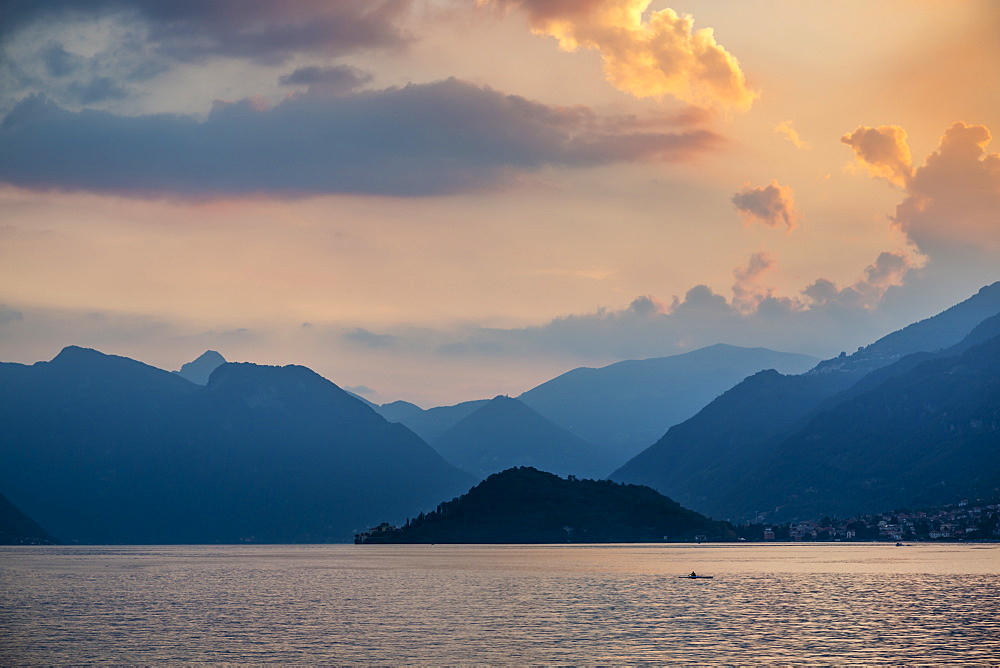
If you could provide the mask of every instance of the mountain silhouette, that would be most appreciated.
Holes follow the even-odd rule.
[[[662,436],[668,428],[692,416],[720,394],[751,374],[764,369],[776,369],[784,373],[799,373],[812,368],[819,360],[809,356],[778,352],[762,348],[744,348],[721,343],[682,354],[652,359],[623,361],[600,368],[577,368],[531,389],[520,396],[521,401],[583,440],[609,448],[618,455],[614,466],[619,466]]]
[[[103,543],[327,542],[348,540],[353,533],[380,517],[402,517],[467,487],[473,479],[448,464],[421,439],[401,425],[392,424],[329,381],[302,366],[275,367],[228,363],[215,368],[206,387],[136,361],[70,346],[49,363],[0,365],[0,421],[6,432],[0,444],[0,486],[20,508],[66,542]]]
[[[484,399],[464,402],[449,406],[436,407],[424,410],[412,404],[400,406],[408,402],[396,402],[381,406],[379,410],[388,420],[402,423],[419,436],[429,443],[433,443],[461,420],[469,415],[489,401]],[[411,409],[416,407],[417,411]]]
[[[420,414],[424,412],[422,408],[409,402],[399,400],[393,402],[380,405],[376,409],[383,417],[391,422],[401,422],[406,419]]]
[[[792,438],[818,412],[828,411],[866,388],[878,387],[935,355],[937,351],[959,344],[968,335],[980,341],[990,325],[985,321],[1000,311],[1000,283],[993,283],[961,303],[933,317],[903,328],[852,354],[824,361],[808,372],[795,376],[785,376],[772,371],[756,373],[720,396],[692,418],[669,429],[663,437],[612,474],[610,479],[648,485],[671,496],[686,506],[715,517],[750,520],[760,511],[768,511],[764,501],[779,496],[787,501],[780,488],[765,487],[764,479],[778,485],[778,479],[762,472],[784,470],[782,444]],[[812,452],[811,441],[797,441],[804,458]],[[787,503],[783,514],[794,512],[792,503]],[[864,421],[851,427],[864,430]],[[853,385],[860,389],[852,394]]]
[[[35,522],[12,504],[4,495],[0,494],[0,545],[42,545],[57,544],[58,542]]]
[[[603,477],[611,468],[612,457],[610,453],[582,440],[548,420],[520,401],[504,396],[499,396],[482,405],[433,442],[432,446],[452,464],[481,478],[506,469],[519,466],[531,466],[560,475],[570,474],[588,477]]]
[[[945,505],[962,498],[992,498],[1000,496],[1000,334],[978,344],[955,346],[965,351],[948,350],[928,360],[919,354],[916,365],[904,358],[898,362],[897,373],[811,417],[806,424],[778,444],[768,462],[759,463],[723,498],[723,504],[746,503],[770,511],[770,517],[784,518],[839,514],[843,516],[880,509]]]
[[[609,481],[566,479],[529,467],[518,467],[494,474],[460,497],[442,504],[432,513],[409,520],[405,526],[395,531],[377,531],[359,536],[357,541],[371,543],[522,543],[653,542],[692,540],[701,535],[711,539],[726,535],[726,526],[684,508],[647,487],[617,484]]]
[[[181,369],[175,372],[177,374],[191,382],[201,385],[206,385],[212,372],[216,368],[227,361],[218,351],[208,350],[193,361],[182,365]]]

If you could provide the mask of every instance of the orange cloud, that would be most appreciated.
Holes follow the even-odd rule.
[[[652,0],[583,0],[572,2],[565,0],[480,0],[480,4],[497,6],[502,8],[517,7],[527,12],[532,32],[557,38],[561,48],[567,51],[583,48],[599,51],[604,62],[606,79],[614,86],[637,97],[656,97],[668,95],[696,105],[730,108],[747,111],[759,95],[749,88],[737,59],[716,42],[712,28],[693,30],[693,16],[679,15],[670,8],[651,12],[645,20],[644,15]]]
[[[906,141],[906,132],[900,126],[880,126],[876,128],[861,126],[852,133],[841,138],[841,142],[852,147],[859,162],[874,176],[883,178],[900,187],[905,187],[913,171],[910,151]]]
[[[942,137],[938,150],[928,157],[925,165],[915,170],[907,185],[907,196],[897,208],[893,221],[924,251],[932,256],[974,250],[977,254],[1000,252],[1000,153],[986,154],[986,148],[992,137],[986,126],[956,122]]]
[[[799,216],[795,206],[793,192],[791,188],[780,185],[773,180],[768,186],[755,188],[746,187],[730,199],[734,205],[744,216],[748,222],[759,222],[774,229],[783,223],[790,232],[797,224]]]
[[[780,123],[774,128],[774,132],[783,136],[791,142],[797,149],[808,149],[812,148],[811,145],[801,139],[798,133],[794,128],[791,119]]]

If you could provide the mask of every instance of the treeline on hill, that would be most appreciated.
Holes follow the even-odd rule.
[[[729,526],[682,507],[649,487],[598,480],[564,478],[529,467],[518,467],[494,474],[462,496],[439,505],[435,511],[407,520],[403,527],[395,528],[386,524],[356,537],[356,543],[567,543],[649,542],[735,539]]]

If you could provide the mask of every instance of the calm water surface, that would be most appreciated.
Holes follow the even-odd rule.
[[[1000,662],[1000,545],[756,544],[748,545],[480,546],[287,546],[29,547],[0,548],[0,664],[170,663],[441,664],[695,664],[716,663],[987,664]],[[686,580],[675,577],[693,570],[715,576],[710,580]]]

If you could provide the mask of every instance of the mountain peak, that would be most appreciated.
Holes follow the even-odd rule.
[[[94,349],[74,345],[70,345],[63,348],[51,361],[53,363],[63,363],[81,360],[92,360],[113,357]]]
[[[219,353],[213,350],[208,350],[191,362],[184,364],[179,371],[173,372],[194,383],[201,385],[207,385],[211,374],[216,368],[228,361]]]
[[[513,466],[536,466],[555,473],[594,476],[604,475],[612,467],[610,454],[558,426],[518,399],[500,395],[478,407],[475,411],[463,418],[431,445],[448,460],[460,468],[483,477]]]

